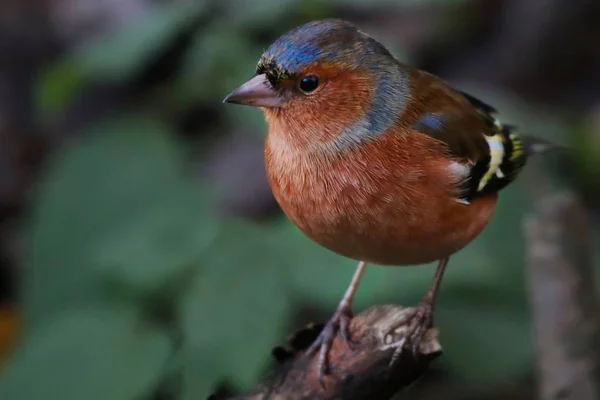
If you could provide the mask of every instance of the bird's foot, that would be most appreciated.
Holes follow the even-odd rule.
[[[393,366],[406,347],[410,347],[413,356],[418,357],[420,346],[428,330],[432,327],[433,321],[433,306],[431,301],[425,299],[392,328],[388,332],[384,337],[392,337],[397,336],[401,330],[402,338],[391,343],[386,343],[381,350],[395,349],[389,365]]]
[[[353,316],[352,312],[349,306],[340,306],[325,326],[320,334],[317,338],[307,350],[305,354],[310,357],[318,350],[319,351],[317,364],[319,376],[319,380],[322,386],[324,386],[324,376],[330,373],[329,358],[329,352],[336,335],[339,333],[345,341],[347,346],[352,350],[353,348],[349,330],[349,324]]]

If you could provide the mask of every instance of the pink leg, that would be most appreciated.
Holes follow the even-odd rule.
[[[406,336],[394,343],[384,346],[387,348],[395,348],[396,350],[392,358],[391,365],[395,362],[407,343],[411,345],[413,353],[417,356],[419,347],[427,330],[433,325],[433,316],[437,298],[441,283],[449,258],[445,258],[440,260],[434,276],[433,281],[428,291],[412,314],[407,316],[404,320],[399,322],[396,327],[390,330],[390,334],[395,331],[398,327],[404,326],[410,323]]]
[[[351,307],[353,298],[358,288],[362,276],[368,263],[361,261],[358,265],[350,284],[347,289],[336,311],[328,322],[319,336],[307,351],[307,354],[313,354],[318,348],[319,352],[318,364],[320,380],[329,372],[328,354],[331,348],[335,336],[339,331],[350,348],[349,323],[353,316]]]

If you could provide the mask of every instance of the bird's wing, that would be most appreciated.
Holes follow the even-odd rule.
[[[494,115],[496,110],[482,101],[466,93],[456,90],[435,76],[419,71],[420,77],[416,80],[415,92],[420,94],[416,100],[415,120],[411,124],[411,130],[431,136],[444,143],[453,157],[470,168],[465,181],[461,199],[468,202],[477,197],[499,191],[514,180],[526,162],[527,153],[521,139],[512,126],[502,124]]]

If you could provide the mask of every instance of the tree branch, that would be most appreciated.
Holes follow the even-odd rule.
[[[591,400],[600,398],[600,361],[598,352],[599,332],[597,300],[594,285],[591,235],[584,209],[575,198],[569,195],[561,195],[542,200],[533,216],[529,217],[525,225],[528,244],[529,278],[533,312],[533,319],[538,356],[539,397],[544,400]]]
[[[304,358],[304,351],[317,336],[323,325],[312,325],[292,336],[286,348],[277,348],[273,354],[280,362],[274,374],[262,382],[246,395],[234,398],[235,400],[282,399],[290,400],[299,399],[345,399],[350,400],[373,399],[388,399],[400,390],[410,385],[425,372],[429,363],[441,354],[441,347],[437,340],[437,328],[430,328],[419,350],[420,356],[414,357],[410,351],[405,350],[391,368],[389,366],[394,350],[382,350],[385,344],[403,337],[403,328],[396,330],[394,338],[383,336],[412,309],[394,305],[379,305],[368,309],[353,318],[350,327],[353,349],[349,350],[342,338],[338,335],[334,341],[330,355],[331,375],[326,376],[324,388],[319,383],[316,364],[316,356]]]

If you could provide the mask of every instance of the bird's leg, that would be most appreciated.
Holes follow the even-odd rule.
[[[336,311],[328,322],[319,336],[311,345],[306,354],[310,356],[319,350],[318,364],[320,380],[329,372],[328,354],[331,348],[335,335],[339,332],[350,348],[351,339],[349,332],[349,323],[353,316],[351,307],[353,298],[358,288],[362,276],[368,263],[361,261],[358,265],[350,284],[347,289]]]
[[[393,334],[395,330],[408,324],[408,327],[402,339],[390,344],[385,345],[383,349],[395,348],[395,352],[390,363],[390,367],[396,361],[402,352],[406,343],[411,345],[413,354],[417,355],[421,343],[427,331],[433,325],[433,317],[436,301],[443,275],[447,265],[449,258],[440,259],[433,281],[428,291],[414,311],[401,320],[388,334]]]

